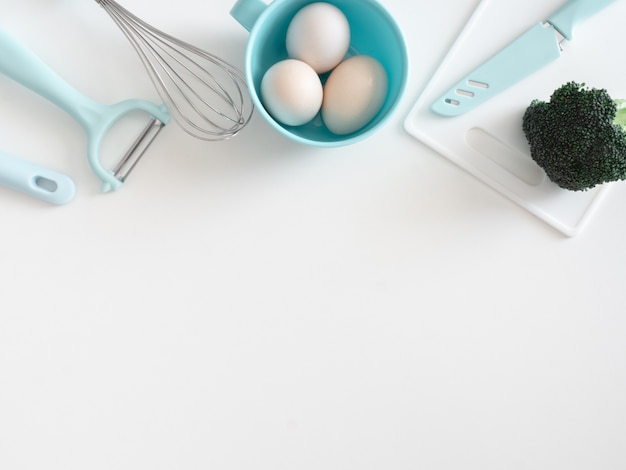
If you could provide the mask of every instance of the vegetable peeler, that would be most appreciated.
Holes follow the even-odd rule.
[[[118,189],[164,125],[168,123],[170,116],[164,105],[159,105],[143,100],[135,99],[127,100],[111,105],[100,104],[81,94],[69,85],[29,50],[0,28],[0,72],[45,98],[65,111],[81,125],[87,134],[88,142],[87,157],[92,170],[102,181],[102,191],[106,192]],[[112,170],[105,169],[100,162],[100,148],[104,137],[113,124],[126,115],[135,111],[140,111],[149,114],[151,119],[127,152]]]

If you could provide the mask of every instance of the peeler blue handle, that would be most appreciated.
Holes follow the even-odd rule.
[[[100,148],[105,135],[114,123],[129,113],[135,111],[144,111],[164,125],[169,121],[170,117],[166,107],[142,100],[127,100],[111,105],[104,105],[92,100],[76,91],[28,49],[0,28],[0,72],[50,101],[68,113],[84,128],[88,138],[88,160],[93,172],[103,181],[102,188],[104,192],[118,189],[124,181],[115,176],[113,172],[104,168],[99,159]]]
[[[50,203],[57,204],[64,204],[72,200],[75,194],[75,187],[74,183],[68,176],[34,163],[4,152],[0,152],[0,184]]]

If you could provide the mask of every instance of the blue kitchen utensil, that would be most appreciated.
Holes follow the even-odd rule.
[[[73,181],[68,176],[34,163],[4,152],[0,152],[0,184],[48,202],[55,204],[64,204],[73,199],[75,192],[75,186]]]
[[[477,68],[464,77],[437,99],[430,108],[433,112],[443,116],[456,116],[467,112],[553,61],[561,57],[561,43],[565,40],[572,40],[574,27],[617,1],[615,0],[568,0],[544,21],[540,21]]]
[[[81,94],[69,85],[29,50],[4,31],[0,30],[0,72],[45,98],[65,111],[82,126],[88,136],[88,161],[93,171],[102,181],[102,191],[105,192],[118,189],[164,125],[169,121],[170,116],[164,105],[157,105],[147,101],[135,99],[127,100],[111,105],[104,105],[96,102]],[[108,130],[123,117],[134,111],[146,112],[151,119],[129,150],[112,170],[105,169],[100,162],[100,147]]]

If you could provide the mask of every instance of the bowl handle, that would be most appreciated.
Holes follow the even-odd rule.
[[[251,30],[259,16],[261,15],[268,5],[261,0],[238,0],[231,9],[230,15],[238,21],[247,31],[251,31]]]

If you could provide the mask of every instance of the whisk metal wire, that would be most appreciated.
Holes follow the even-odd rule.
[[[204,140],[225,140],[237,134],[249,121],[254,108],[246,86],[245,78],[240,70],[222,59],[199,48],[155,28],[118,4],[113,0],[94,0],[104,8],[135,49],[159,94],[175,119],[186,132],[195,137]]]

